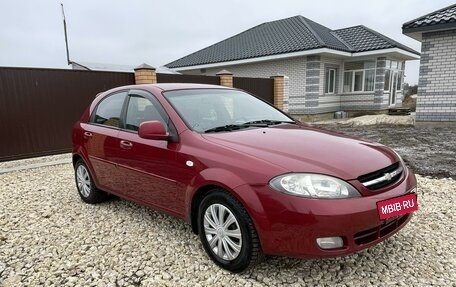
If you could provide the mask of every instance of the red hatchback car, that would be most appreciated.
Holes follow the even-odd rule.
[[[99,94],[73,128],[73,160],[77,188],[83,201],[90,203],[99,203],[110,193],[164,211],[186,220],[200,237],[204,249],[216,264],[233,272],[240,272],[261,259],[263,254],[303,257],[323,257],[349,254],[377,244],[401,229],[411,218],[410,210],[397,215],[395,205],[380,208],[376,206],[383,201],[415,194],[417,180],[396,152],[382,145],[311,127],[296,121],[271,105],[243,91],[219,86],[195,84],[156,84],[119,87]],[[380,212],[392,212],[393,216],[382,220]]]

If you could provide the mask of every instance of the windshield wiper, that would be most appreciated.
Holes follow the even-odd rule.
[[[242,125],[246,125],[263,124],[268,126],[271,125],[275,125],[283,123],[287,123],[294,124],[297,122],[291,121],[286,121],[274,120],[262,119],[264,120],[260,120],[250,121],[245,123]]]
[[[243,126],[242,125],[238,125],[230,124],[228,125],[219,126],[203,131],[206,133],[213,132],[228,131],[237,130],[243,128]]]
[[[283,123],[287,123],[294,124],[297,122],[290,121],[270,120],[265,119],[263,120],[258,120],[246,122],[242,124],[231,124],[220,126],[215,127],[204,131],[206,133],[214,132],[227,131],[239,130],[239,129],[251,127],[267,127],[271,125],[275,125]]]
[[[237,130],[250,127],[267,127],[268,125],[264,123],[255,123],[251,122],[253,123],[235,124],[230,124],[216,127],[203,131],[206,133],[215,132],[226,131],[230,131]]]

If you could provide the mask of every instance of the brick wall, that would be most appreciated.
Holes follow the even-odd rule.
[[[305,85],[304,87],[306,73],[305,69],[306,65],[306,57],[295,57],[293,58],[276,60],[238,65],[228,66],[206,69],[204,73],[199,70],[193,70],[181,71],[185,74],[210,75],[214,75],[221,70],[225,69],[233,73],[234,76],[241,77],[260,77],[267,78],[279,74],[287,76],[288,93],[284,99],[284,106],[292,108],[304,108],[305,102],[304,103]],[[293,114],[293,109],[288,111]]]
[[[423,33],[422,50],[420,66],[420,71],[416,115],[416,121],[456,121],[456,30],[449,30],[451,31]]]
[[[298,57],[238,65],[226,66],[214,68],[181,71],[185,74],[210,75],[214,75],[222,69],[232,72],[234,76],[243,77],[263,77],[267,78],[279,74],[284,75],[288,77],[287,82],[288,92],[284,97],[284,109],[287,108],[289,113],[293,115],[304,115],[335,112],[341,110],[384,110],[388,108],[389,98],[389,94],[383,91],[385,71],[385,57],[371,59],[377,60],[375,92],[368,92],[348,94],[342,94],[344,61],[340,59],[327,56],[311,55],[313,56]],[[325,85],[326,71],[329,67],[337,70],[336,79],[336,92],[333,94],[325,94]],[[397,103],[399,104],[401,100],[401,95],[398,90]]]

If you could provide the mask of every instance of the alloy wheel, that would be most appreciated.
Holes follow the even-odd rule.
[[[80,192],[82,196],[87,197],[90,195],[91,187],[90,175],[87,169],[84,165],[79,165],[77,168],[77,173],[76,171],[77,177],[77,185]]]
[[[221,259],[230,261],[236,259],[240,253],[242,246],[242,233],[238,221],[232,212],[224,205],[216,203],[209,206],[204,213],[204,230],[205,236],[212,252],[215,255]]]

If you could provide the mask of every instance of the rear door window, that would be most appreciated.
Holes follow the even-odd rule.
[[[109,96],[105,98],[99,103],[97,107],[94,115],[92,118],[92,122],[98,124],[113,127],[119,128],[121,125],[120,119],[122,110],[123,104],[127,95],[127,92],[120,92],[122,93],[117,93]]]

